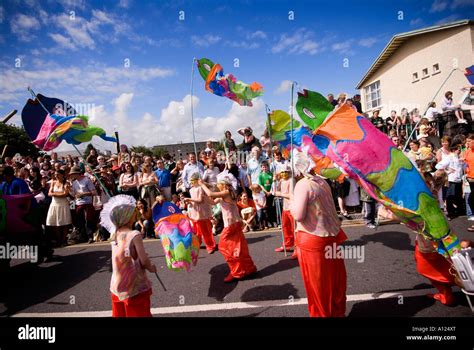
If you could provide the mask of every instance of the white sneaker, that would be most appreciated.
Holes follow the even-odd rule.
[[[474,215],[472,215],[468,217],[468,221],[474,221]]]

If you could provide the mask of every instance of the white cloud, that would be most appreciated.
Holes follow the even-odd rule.
[[[282,94],[290,90],[291,87],[293,82],[289,80],[284,80],[280,83],[279,87],[275,90],[275,94]]]
[[[13,102],[22,101],[27,86],[31,86],[49,96],[59,95],[66,99],[70,97],[75,99],[81,99],[85,91],[95,100],[106,94],[119,94],[128,89],[133,89],[150,80],[169,77],[175,74],[174,70],[157,67],[144,68],[133,66],[129,68],[121,68],[105,66],[98,64],[81,67],[62,67],[49,62],[34,60],[32,69],[21,69],[2,67],[0,71],[0,85],[2,89],[0,93],[0,101]]]
[[[267,38],[267,37],[266,33],[260,30],[258,30],[252,33],[248,34],[248,39],[262,39],[262,40]]]
[[[53,39],[53,41],[57,43],[60,47],[73,50],[76,50],[76,48],[72,41],[64,36],[60,34],[51,34],[50,32],[49,36]],[[35,50],[35,53],[31,52],[34,54],[37,52]]]
[[[439,25],[440,25],[452,22],[457,20],[461,17],[457,14],[454,14],[443,18],[439,20],[434,24]]]
[[[314,55],[321,51],[320,45],[312,39],[314,33],[308,31],[304,28],[300,28],[295,32],[291,35],[285,33],[281,35],[277,43],[272,47],[271,52],[274,53],[280,53],[285,52],[288,54],[307,54]]]
[[[352,54],[354,53],[352,49],[354,41],[353,39],[350,39],[345,41],[332,44],[331,47],[332,51],[337,52],[341,54]]]
[[[260,44],[255,42],[250,42],[244,40],[240,41],[225,41],[224,45],[235,48],[248,49],[255,49],[260,47]]]
[[[423,25],[423,19],[421,18],[416,18],[411,20],[410,21],[410,26],[419,26]]]
[[[444,11],[448,6],[449,2],[446,0],[435,0],[431,5],[430,11],[429,12],[433,13],[440,12]]]
[[[207,34],[203,36],[197,36],[195,35],[191,36],[191,41],[194,46],[201,47],[208,47],[212,45],[216,44],[221,40],[220,36],[209,34]]]
[[[373,46],[373,45],[379,40],[373,37],[368,37],[370,38],[366,38],[359,40],[358,44],[363,47],[365,47],[369,48]]]
[[[34,17],[29,16],[22,14],[16,14],[12,19],[10,23],[12,33],[16,34],[20,41],[27,41],[25,42],[31,41],[34,37],[32,32],[39,29],[41,25],[39,21]]]
[[[120,0],[118,6],[119,7],[124,8],[126,9],[130,7],[131,0]]]
[[[463,7],[474,6],[474,2],[471,0],[454,0],[451,5],[452,8],[455,9],[460,8],[458,7]]]
[[[116,129],[119,133],[121,143],[131,146],[136,145],[150,146],[169,144],[175,144],[179,142],[193,142],[190,110],[191,104],[191,96],[187,95],[180,101],[170,101],[166,107],[162,109],[159,115],[147,112],[140,116],[133,116],[133,93],[126,93],[121,95],[114,100],[114,111],[109,111],[102,105],[95,107],[92,112],[93,118],[90,119],[91,124],[104,128],[111,135]],[[251,125],[256,136],[260,135],[265,127],[265,118],[261,118],[265,113],[265,106],[263,100],[256,98],[253,107],[243,107],[233,103],[229,111],[220,117],[209,116],[201,117],[195,117],[195,129],[197,141],[212,139],[218,140],[222,138],[225,130],[234,131],[243,126]],[[113,149],[115,145],[104,142],[99,139],[93,139],[94,144],[101,148]],[[194,110],[197,111],[199,106],[199,98],[195,96],[192,98]]]

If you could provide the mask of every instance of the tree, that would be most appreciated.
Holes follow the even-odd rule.
[[[8,145],[4,156],[12,157],[18,153],[24,156],[31,156],[35,158],[41,154],[40,150],[32,143],[26,132],[24,128],[9,124],[0,123],[0,155],[3,150],[5,145]]]
[[[153,156],[153,151],[149,148],[145,146],[132,146],[130,150],[132,152],[143,154],[145,156]]]
[[[152,147],[153,156],[158,158],[162,158],[163,157],[165,153],[167,153],[166,149],[162,147],[158,146],[153,146],[155,147]]]

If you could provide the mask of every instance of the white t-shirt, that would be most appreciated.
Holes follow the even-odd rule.
[[[91,180],[87,177],[86,178],[85,176],[80,179],[75,180],[72,184],[72,192],[74,195],[82,193],[90,192],[94,194],[96,194],[96,190],[94,185]],[[78,205],[92,204],[93,202],[93,196],[87,196],[75,200],[75,204]]]
[[[266,197],[264,193],[262,192],[258,193],[252,193],[252,196],[256,206],[257,211],[258,210],[265,209],[266,207]]]

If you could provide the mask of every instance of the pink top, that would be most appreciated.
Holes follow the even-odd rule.
[[[292,181],[291,179],[287,179],[285,180],[281,180],[280,185],[280,192],[283,194],[291,194]],[[284,198],[283,201],[283,210],[287,211],[291,210],[291,200]]]
[[[199,220],[208,219],[212,217],[212,211],[211,206],[213,202],[209,198],[201,187],[192,187],[189,192],[192,199],[198,202],[190,202],[188,208],[188,215],[190,219],[195,220]]]
[[[239,210],[235,202],[230,203],[225,201],[221,198],[220,205],[221,203],[223,221],[224,223],[224,227],[228,227],[233,224],[241,221]]]
[[[306,232],[314,235],[323,237],[332,236],[337,236],[341,226],[341,223],[336,211],[330,187],[325,180],[317,176],[310,179],[306,178],[301,179],[295,186],[293,199],[291,207],[291,214],[297,222],[297,230]]]
[[[113,269],[110,288],[110,291],[120,299],[118,300],[124,300],[132,297],[151,289],[151,284],[146,275],[146,270],[142,267],[138,257],[136,260],[132,257],[130,244],[135,237],[142,234],[138,231],[129,231],[127,232],[117,232],[117,240],[111,243],[112,249],[112,263]]]

